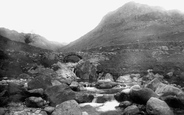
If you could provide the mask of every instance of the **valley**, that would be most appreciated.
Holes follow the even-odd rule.
[[[41,36],[33,33],[19,33],[15,31],[4,28],[0,28],[0,115],[183,115],[184,113],[184,23],[184,14],[177,11],[166,11],[161,8],[130,2],[104,16],[98,26],[80,38],[66,45],[49,41]]]

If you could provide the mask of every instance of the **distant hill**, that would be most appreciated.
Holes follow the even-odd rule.
[[[0,35],[5,37],[11,40],[23,43],[26,43],[32,46],[39,47],[39,48],[51,50],[56,51],[58,49],[63,47],[64,45],[65,44],[55,42],[53,41],[49,41],[45,38],[41,36],[36,34],[26,33],[20,33],[14,30],[10,30],[5,28],[0,28]]]
[[[158,7],[154,7],[146,5],[133,2],[129,2],[116,10],[107,14],[102,20],[97,27],[92,30],[80,38],[62,48],[61,51],[77,51],[89,49],[99,47],[113,46],[120,45],[135,43],[155,42],[166,41],[179,41],[183,40],[184,34],[184,15],[181,13],[177,11],[170,11],[162,10],[164,9]]]

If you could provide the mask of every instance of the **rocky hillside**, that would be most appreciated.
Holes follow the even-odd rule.
[[[55,53],[49,50],[43,49],[29,45],[23,43],[10,40],[7,38],[0,35],[0,79],[2,79],[2,77],[15,78],[22,73],[26,72],[31,68],[36,67],[34,66],[41,65],[47,67],[49,67],[54,63],[61,59],[58,57],[62,54],[56,53]]]
[[[32,46],[38,47],[44,49],[52,50],[55,51],[60,48],[64,46],[64,44],[52,41],[49,41],[45,38],[41,36],[36,34],[26,33],[20,33],[14,30],[10,30],[5,28],[0,28],[0,35],[5,37],[11,40],[19,42],[28,44]]]
[[[112,46],[128,44],[137,43],[137,44],[141,43],[150,42],[156,42],[177,41],[182,41],[183,39],[184,33],[183,35],[184,27],[184,15],[181,13],[177,11],[166,11],[158,7],[153,7],[142,4],[134,3],[135,2],[130,2],[114,11],[107,14],[102,20],[97,27],[88,33],[77,40],[64,47],[62,50],[65,51],[73,51],[86,49],[90,49],[96,47],[101,47]]]

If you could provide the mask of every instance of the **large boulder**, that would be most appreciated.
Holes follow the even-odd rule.
[[[59,66],[59,69],[56,71],[57,75],[57,79],[61,81],[65,82],[69,84],[73,81],[77,80],[78,79],[79,79],[72,70],[72,68],[70,68],[65,64],[63,64],[59,62],[58,61],[57,66]]]
[[[77,76],[78,77],[83,80],[90,81],[96,81],[97,79],[97,72],[96,74],[97,70],[96,66],[89,62],[90,61],[85,61],[85,62],[81,64],[76,67],[75,72]]]
[[[157,98],[151,97],[148,101],[146,105],[146,110],[148,114],[155,115],[174,115],[172,111],[167,104],[163,101]]]
[[[79,105],[78,104],[75,100],[68,100],[70,101],[66,101],[58,105],[53,112],[52,115],[82,115],[82,112]]]
[[[52,106],[54,106],[61,103],[65,101],[72,100],[72,99],[75,100],[80,103],[89,102],[91,102],[93,100],[94,96],[91,95],[86,93],[80,92],[74,92],[69,86],[64,83],[60,84],[62,85],[58,85],[50,87],[45,90],[45,93],[48,98],[48,100],[50,100]]]
[[[60,85],[58,85],[50,87],[45,90],[45,93],[48,98],[48,99],[51,103],[52,106],[54,106],[68,100],[74,99],[75,95],[75,92],[71,90],[67,84],[63,83]]]
[[[148,100],[152,97],[154,97],[158,98],[158,95],[152,90],[148,88],[141,88],[135,87],[133,86],[130,91],[129,94],[129,95],[131,99],[134,103],[142,104],[146,104]]]
[[[45,89],[50,86],[52,86],[51,79],[49,76],[39,75],[40,76],[36,76],[35,78],[28,82],[28,89],[32,90],[33,89],[39,89],[40,88]]]
[[[152,89],[156,92],[155,93],[159,95],[161,99],[165,101],[169,106],[179,108],[183,107],[184,103],[184,92],[179,88],[169,84],[165,84],[161,82],[163,81],[159,78],[156,78],[154,79],[150,82],[147,84],[147,87]]]

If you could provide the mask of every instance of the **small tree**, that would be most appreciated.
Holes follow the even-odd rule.
[[[25,40],[24,40],[26,44],[28,44],[34,42],[33,37],[34,39],[34,35],[30,33],[24,35]]]

